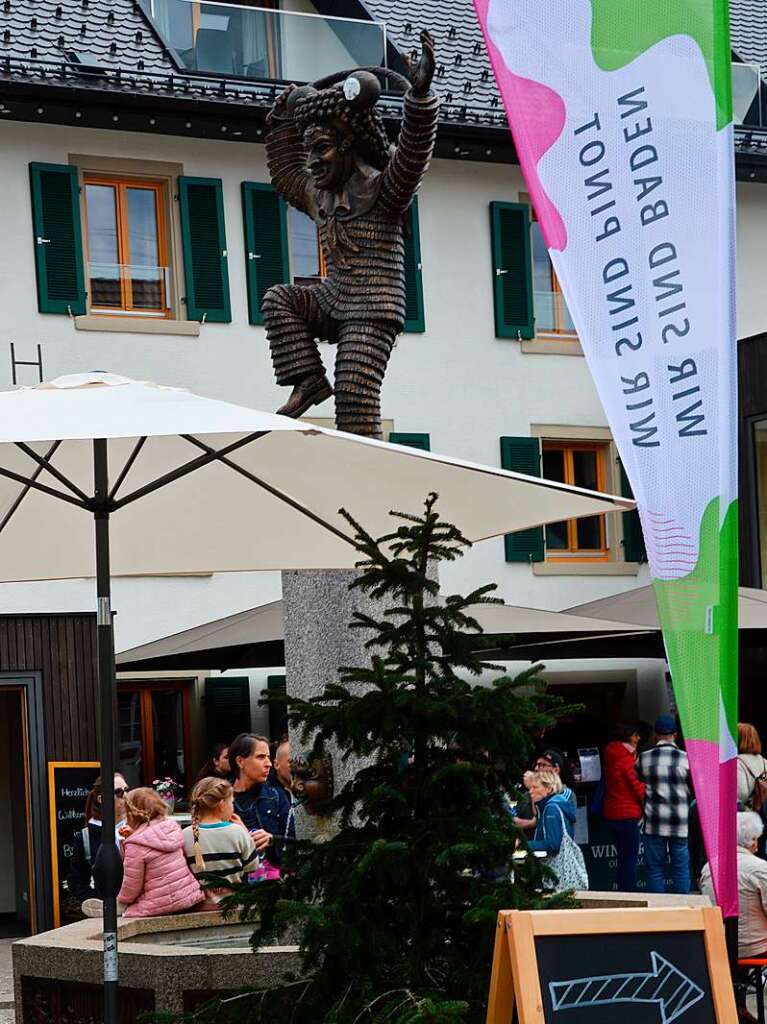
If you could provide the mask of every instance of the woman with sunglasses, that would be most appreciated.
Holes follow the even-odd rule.
[[[100,899],[101,895],[93,877],[93,867],[101,844],[102,830],[102,814],[101,810],[103,797],[101,777],[98,777],[86,799],[85,810],[86,826],[75,834],[67,885],[69,894],[81,903],[94,896]],[[121,830],[127,825],[126,808],[127,782],[119,772],[114,775],[113,796],[115,803],[116,837],[118,848],[121,840]]]

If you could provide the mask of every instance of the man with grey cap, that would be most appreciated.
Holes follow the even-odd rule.
[[[670,859],[673,893],[688,893],[690,889],[690,866],[688,842],[688,822],[690,798],[690,776],[687,754],[676,745],[677,732],[676,721],[669,715],[660,715],[653,724],[657,744],[640,755],[636,772],[645,786],[644,817],[644,836],[643,840],[647,879],[647,891],[655,893],[665,892],[666,865]]]

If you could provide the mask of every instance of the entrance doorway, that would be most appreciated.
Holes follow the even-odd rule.
[[[0,938],[22,937],[32,933],[35,920],[35,901],[32,846],[28,715],[27,717],[26,689],[3,686],[0,690],[0,864],[4,865],[0,877]]]
[[[576,705],[576,710],[559,720],[554,728],[546,732],[545,744],[568,752],[575,760],[577,748],[597,748],[602,750],[611,737],[611,729],[617,722],[637,719],[635,702],[627,699],[628,685],[624,680],[595,682],[553,683],[547,687],[547,692],[562,699],[568,705]]]

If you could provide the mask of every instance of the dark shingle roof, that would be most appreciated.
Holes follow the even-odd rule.
[[[498,96],[482,34],[470,0],[421,0],[417,3],[400,0],[361,0],[365,8],[374,20],[385,22],[389,39],[401,54],[408,55],[420,49],[419,34],[421,29],[428,29],[434,38],[437,64],[436,86],[442,96],[475,107],[491,110],[500,110]]]
[[[767,0],[731,0],[730,9],[731,44],[734,51],[743,62],[750,63],[767,64]]]
[[[406,54],[418,46],[418,34],[421,28],[428,28],[435,39],[438,64],[438,84],[441,92],[449,91],[457,98],[464,94],[474,106],[490,107],[497,94],[488,56],[471,0],[360,0],[372,18],[386,22],[388,36],[400,52]],[[733,50],[743,62],[763,64],[763,75],[767,75],[767,0],[730,0],[731,41]]]
[[[145,70],[167,74],[174,66],[166,49],[147,24],[134,0],[4,0],[0,6],[0,57],[65,62],[68,50],[84,54],[92,58],[92,62],[113,70]]]
[[[138,0],[0,0],[0,78],[17,90],[38,90],[57,85],[61,96],[75,89],[88,95],[107,94],[132,102],[143,97],[153,104],[161,97],[177,110],[194,105],[206,110],[229,108],[233,115],[253,119],[252,109],[262,119],[275,94],[275,84],[199,75],[181,68],[142,11]],[[436,86],[442,98],[441,119],[463,131],[465,125],[488,129],[499,147],[510,146],[503,111],[471,0],[314,0],[318,9],[333,13],[353,13],[386,23],[389,41],[397,52],[406,56],[419,50],[419,30],[427,27],[435,37],[437,65]],[[742,60],[767,64],[767,0],[730,0],[733,49]],[[396,119],[400,110],[397,98],[383,98],[383,115]],[[739,152],[756,154],[753,139],[747,147],[739,146]],[[79,53],[82,63],[79,69],[70,54]],[[88,65],[103,69],[101,73],[87,73]],[[12,113],[0,104],[0,114]]]
[[[22,80],[31,84],[66,83],[90,90],[201,98],[266,107],[275,93],[271,83],[231,79],[224,83],[210,76],[196,75],[180,67],[135,0],[0,0],[0,78]],[[418,31],[422,25],[432,27],[438,47],[437,87],[444,100],[442,117],[447,121],[503,126],[503,111],[498,101],[482,38],[469,0],[448,0],[442,13],[428,0],[415,9],[413,25],[399,12],[409,7],[400,0],[374,0],[363,7],[360,0],[359,13],[386,22],[391,43],[404,55],[419,46]],[[72,51],[80,55],[83,66],[101,67],[105,74],[83,74],[71,57]],[[396,117],[399,105],[394,99],[384,112]]]
[[[37,88],[46,85],[72,88],[88,92],[157,97],[161,96],[236,102],[241,99],[260,101],[265,109],[275,90],[268,84],[253,84],[244,88],[240,83],[222,83],[208,77],[180,72],[174,57],[157,34],[135,0],[0,0],[0,79]]]

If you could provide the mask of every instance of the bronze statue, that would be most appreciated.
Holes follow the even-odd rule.
[[[398,145],[391,147],[377,106],[381,90],[377,75],[366,70],[350,72],[344,81],[330,86],[289,86],[277,99],[268,115],[267,154],[272,183],[290,204],[310,215],[317,225],[327,276],[311,286],[277,284],[266,293],[262,307],[277,383],[294,387],[291,396],[278,412],[296,418],[334,393],[318,351],[317,340],[336,342],[335,387],[336,424],[338,429],[373,437],[381,437],[380,391],[392,346],[405,320],[404,232],[406,212],[429,164],[437,134],[438,99],[430,89],[435,66],[432,36],[422,31],[420,60],[411,68]]]
[[[332,758],[324,749],[321,743],[317,743],[308,754],[297,754],[291,761],[291,768],[293,779],[292,791],[295,796],[305,807],[308,813],[313,815],[327,813],[326,804],[332,798],[334,790],[334,779]]]

